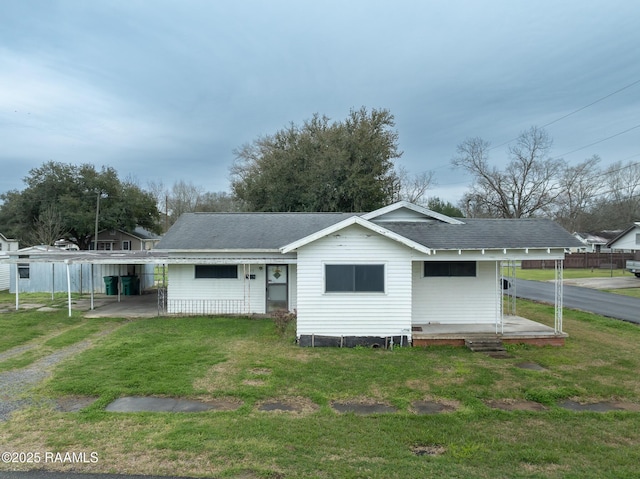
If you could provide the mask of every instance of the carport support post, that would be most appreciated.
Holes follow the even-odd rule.
[[[554,328],[556,334],[562,333],[563,324],[563,260],[555,260],[555,313]]]
[[[90,262],[90,309],[94,311],[94,264]]]
[[[19,311],[19,267],[18,263],[15,263],[15,292],[16,296],[15,303],[15,309]]]
[[[67,281],[68,311],[68,316],[70,317],[72,316],[71,303],[71,284],[70,265],[69,260],[65,260],[67,277]]]

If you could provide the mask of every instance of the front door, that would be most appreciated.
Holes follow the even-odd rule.
[[[266,308],[267,313],[279,310],[288,310],[288,265],[267,265]]]

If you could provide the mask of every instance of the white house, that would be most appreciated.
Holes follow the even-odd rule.
[[[5,237],[1,232],[0,235],[0,258],[6,256],[9,251],[17,251],[19,248],[17,240],[13,239],[9,239]],[[0,263],[0,291],[7,290],[9,289],[10,281],[10,268],[8,264],[4,264]]]
[[[640,222],[635,222],[635,223],[618,235],[607,244],[607,247],[617,250],[634,251],[640,251]]]
[[[503,267],[523,259],[555,260],[560,280],[565,250],[581,245],[573,236],[552,221],[543,219],[454,219],[406,202],[400,202],[369,213],[195,213],[182,215],[156,247],[167,256],[169,284],[167,294],[167,312],[181,314],[262,314],[284,309],[297,312],[297,335],[301,345],[354,344],[372,338],[398,342],[417,340],[419,332],[433,325],[447,325],[471,329],[485,327],[500,335],[506,322],[503,304]],[[552,331],[556,337],[562,336],[560,303],[560,320]]]

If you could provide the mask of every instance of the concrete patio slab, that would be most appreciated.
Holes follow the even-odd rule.
[[[454,324],[436,323],[414,324],[412,335],[413,344],[417,346],[426,346],[442,344],[464,346],[464,340],[479,337],[492,337],[499,338],[505,343],[527,343],[539,345],[564,345],[564,339],[569,336],[565,333],[556,333],[553,328],[519,316],[504,316],[503,325],[497,329],[495,323],[479,324]]]
[[[229,400],[218,400],[204,401],[154,397],[124,397],[115,400],[104,409],[108,412],[200,412],[215,410],[220,411],[228,411],[238,409],[242,404]]]
[[[87,318],[101,318],[105,317],[124,318],[145,318],[158,316],[158,295],[154,292],[151,293],[133,296],[120,296],[120,302],[116,296],[109,296],[100,298],[99,303],[95,301],[95,309],[87,311],[84,316]]]

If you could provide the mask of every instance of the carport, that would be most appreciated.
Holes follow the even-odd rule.
[[[15,269],[15,278],[16,310],[20,310],[20,285],[21,277],[19,269],[31,264],[52,264],[52,272],[54,264],[63,264],[66,271],[66,290],[69,316],[71,316],[72,308],[71,294],[72,290],[72,265],[90,265],[90,309],[94,310],[94,296],[97,289],[103,285],[95,285],[95,275],[94,269],[96,265],[107,266],[109,271],[118,273],[117,301],[121,302],[122,286],[122,272],[128,272],[140,265],[162,265],[164,272],[167,261],[167,253],[160,253],[152,250],[138,251],[66,251],[55,248],[48,247],[40,249],[34,249],[27,254],[23,251],[9,252],[8,257],[0,260],[4,263],[13,264]],[[157,291],[164,291],[165,276],[163,274],[163,284]],[[55,283],[51,282],[54,286],[50,293],[55,293]]]

